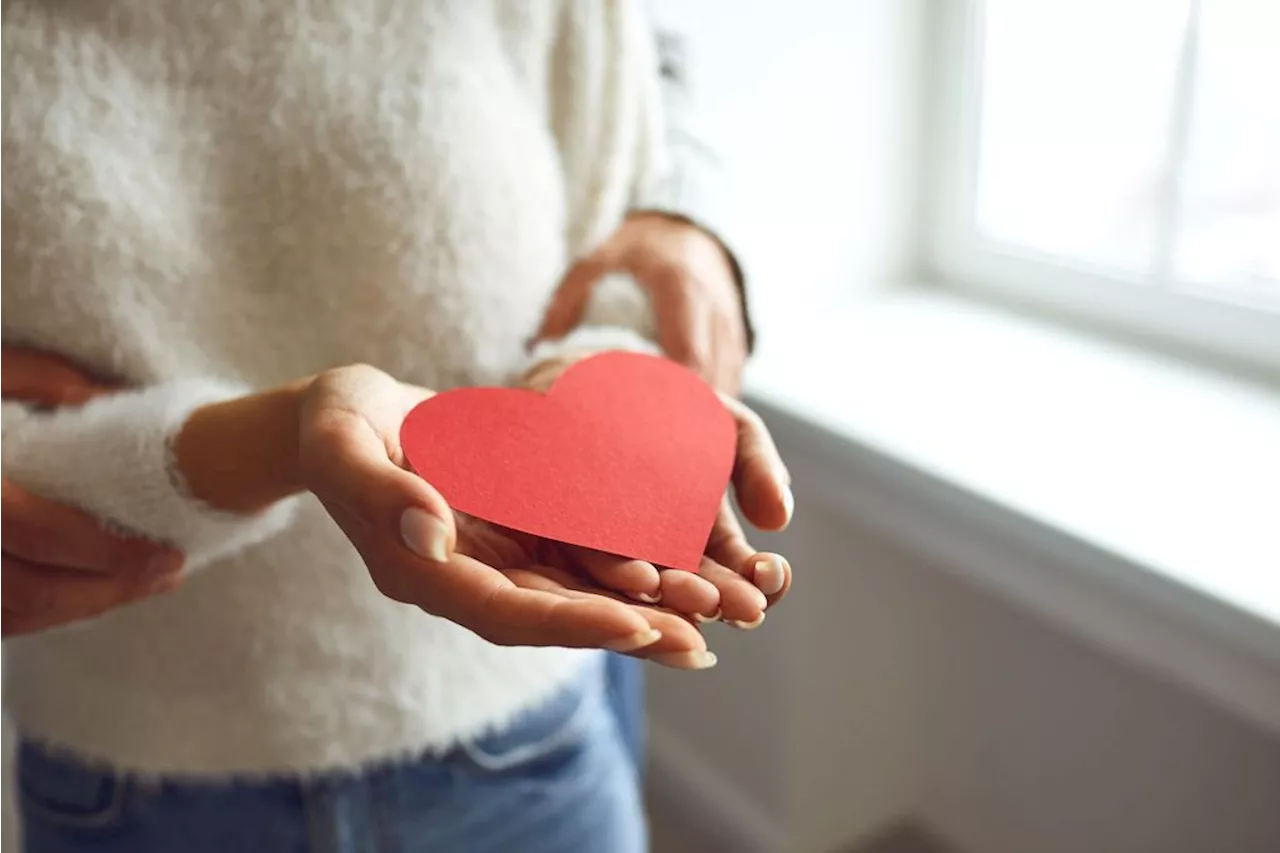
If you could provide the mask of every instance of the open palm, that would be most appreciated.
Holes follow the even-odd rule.
[[[699,574],[659,569],[653,565],[522,534],[454,513],[435,489],[407,469],[399,443],[399,426],[409,411],[433,392],[401,383],[373,368],[357,365],[326,372],[313,381],[303,400],[300,443],[303,478],[360,552],[376,585],[387,595],[463,625],[495,643],[507,645],[554,645],[609,648],[695,669],[715,662],[694,622],[721,617],[747,628],[760,623],[766,605],[785,594],[791,572],[780,556],[755,553],[746,543],[728,504],[723,507]],[[734,401],[726,401],[739,419],[739,453],[734,482],[745,513],[768,526],[783,526],[789,513],[780,463],[762,423]],[[421,540],[426,530],[448,539],[447,547],[438,550]]]

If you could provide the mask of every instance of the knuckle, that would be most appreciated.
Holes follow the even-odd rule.
[[[358,446],[358,437],[356,427],[350,416],[340,412],[324,413],[313,423],[309,436],[317,447],[340,458],[351,454]]]

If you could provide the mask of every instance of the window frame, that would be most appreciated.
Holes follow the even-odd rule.
[[[1280,307],[1233,298],[1230,290],[1168,282],[1163,270],[1132,276],[984,239],[975,222],[978,154],[980,68],[983,3],[979,0],[943,0],[933,3],[927,56],[931,57],[925,152],[929,160],[922,196],[927,222],[922,266],[929,280],[946,290],[1006,304],[1119,337],[1128,341],[1280,380]],[[1170,155],[1177,158],[1185,145],[1187,103],[1190,96],[1190,75],[1182,73],[1177,100]],[[1163,254],[1167,256],[1176,216],[1170,216],[1162,228]]]

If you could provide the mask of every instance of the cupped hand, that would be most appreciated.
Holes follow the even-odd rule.
[[[2,562],[3,637],[31,633],[99,616],[116,607],[173,589],[179,581],[184,555],[170,548],[141,538],[123,536],[106,530],[98,520],[78,510],[49,501],[8,480],[2,480],[3,557]],[[3,397],[45,407],[76,405],[113,390],[58,356],[21,348],[4,347],[0,367]]]
[[[499,645],[562,646],[612,649],[683,668],[704,668],[715,663],[699,630],[679,614],[624,599],[616,589],[606,589],[582,570],[581,555],[557,544],[455,514],[431,484],[409,471],[399,441],[399,427],[410,410],[432,392],[401,383],[375,368],[354,365],[325,372],[309,383],[300,403],[299,471],[302,484],[315,494],[360,553],[376,586],[386,595],[452,621]]]
[[[628,272],[647,294],[655,314],[659,344],[666,355],[692,369],[721,392],[737,394],[748,351],[748,333],[742,293],[730,255],[716,238],[689,220],[659,212],[645,211],[631,214],[611,237],[572,267],[559,284],[537,335],[539,339],[560,339],[580,325],[595,285],[609,273]]]
[[[748,629],[761,625],[767,608],[780,600],[791,587],[791,567],[779,554],[756,551],[747,541],[728,496],[723,500],[697,574],[658,567],[644,561],[626,559],[565,545],[566,559],[606,589],[674,610],[699,623],[722,619],[732,626]],[[734,495],[742,515],[760,530],[781,530],[789,524],[794,506],[789,475],[768,430],[758,415],[744,404],[722,392],[721,399],[737,424],[737,446],[732,479]],[[522,386],[545,393],[563,370],[590,353],[568,353],[535,366],[522,380]]]

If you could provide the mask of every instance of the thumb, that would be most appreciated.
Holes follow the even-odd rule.
[[[362,419],[351,418],[347,422],[329,426],[308,444],[304,456],[304,481],[358,548],[364,540],[397,541],[423,558],[438,562],[445,562],[454,550],[457,535],[454,516],[445,499],[435,488],[416,474],[401,468],[389,459],[385,441]]]
[[[66,359],[31,349],[5,346],[0,363],[0,397],[51,407],[82,404],[108,390]]]
[[[541,326],[534,341],[561,339],[580,324],[595,284],[611,269],[602,253],[596,253],[577,262],[568,272],[559,285],[544,316]]]

